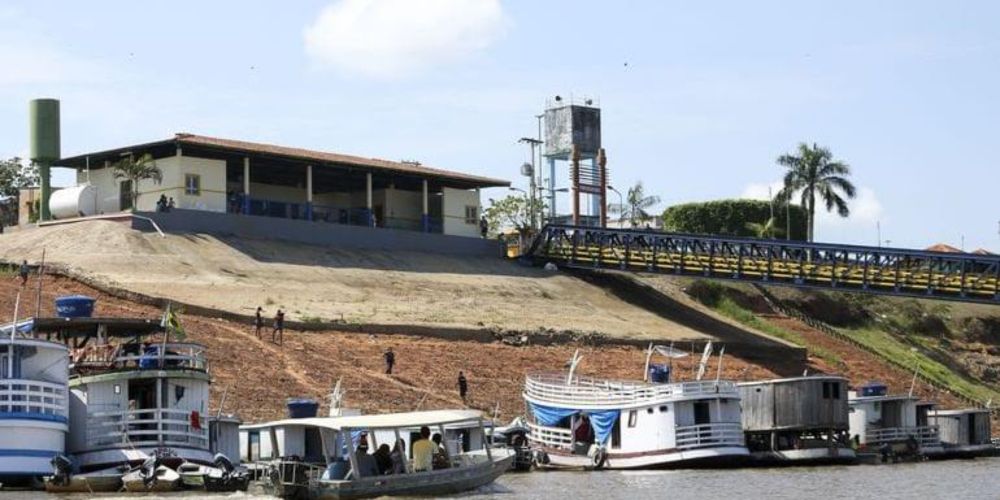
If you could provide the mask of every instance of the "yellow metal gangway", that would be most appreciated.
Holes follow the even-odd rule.
[[[683,234],[631,229],[616,229],[563,225],[548,225],[541,231],[524,256],[539,264],[551,262],[564,267],[588,269],[603,269],[696,276],[802,287],[996,304],[1000,305],[1000,256],[790,241]]]

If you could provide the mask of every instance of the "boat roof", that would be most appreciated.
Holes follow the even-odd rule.
[[[478,410],[435,410],[431,411],[333,417],[321,417],[290,419],[286,419],[256,424],[241,426],[241,429],[261,429],[284,426],[313,426],[338,431],[345,429],[387,429],[439,425],[482,419],[482,412]]]
[[[811,380],[826,380],[847,381],[846,377],[836,375],[816,374],[818,375],[813,375],[794,377],[771,379],[745,382],[741,382],[736,385],[740,386],[748,386],[774,384],[787,383]]]
[[[132,337],[157,333],[165,330],[159,318],[81,317],[72,318],[52,317],[33,318],[30,330],[34,332],[58,332],[65,336],[91,336],[96,334],[99,327],[104,326],[105,330],[104,334],[113,337]]]
[[[986,413],[991,413],[991,410],[987,408],[966,408],[964,409],[936,410],[932,411],[931,414],[933,416],[957,416],[969,414]]]
[[[891,401],[911,400],[920,403],[920,397],[905,395],[884,395],[882,396],[857,396],[848,398],[849,403],[885,402]]]

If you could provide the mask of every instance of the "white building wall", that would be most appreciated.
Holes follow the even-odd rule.
[[[481,214],[481,207],[478,192],[474,190],[464,190],[448,188],[443,188],[442,203],[443,234],[472,237],[480,237],[479,224],[479,218]],[[466,207],[475,207],[475,217],[467,220],[466,215]]]
[[[155,160],[157,166],[161,171],[163,178],[161,184],[151,180],[139,181],[139,194],[137,209],[144,211],[155,211],[157,201],[161,195],[173,197],[177,208],[224,212],[226,207],[226,168],[225,161],[184,156],[172,156]],[[85,184],[89,177],[89,183],[97,189],[98,213],[114,213],[120,211],[120,187],[122,180],[114,178],[113,168],[90,169],[89,175],[84,169],[77,172],[77,184]],[[200,176],[200,194],[196,195],[185,194],[185,174],[194,174]]]

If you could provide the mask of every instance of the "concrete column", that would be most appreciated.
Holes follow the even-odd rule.
[[[250,214],[250,161],[249,157],[244,157],[243,180],[243,214]]]
[[[429,206],[428,191],[428,182],[425,178],[422,182],[422,224],[424,232],[430,232]]]
[[[306,211],[306,220],[313,220],[312,214],[313,196],[313,169],[312,165],[307,165],[306,174],[306,184],[307,198],[305,211]]]
[[[373,210],[373,188],[372,173],[367,171],[366,176],[366,207],[368,222],[368,226],[374,227],[375,225]]]

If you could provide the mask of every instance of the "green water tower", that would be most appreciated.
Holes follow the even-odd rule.
[[[40,221],[50,220],[49,201],[51,192],[50,181],[50,169],[53,163],[60,159],[60,102],[56,99],[43,98],[30,101],[29,106],[30,150],[30,160],[38,166],[40,181]]]

